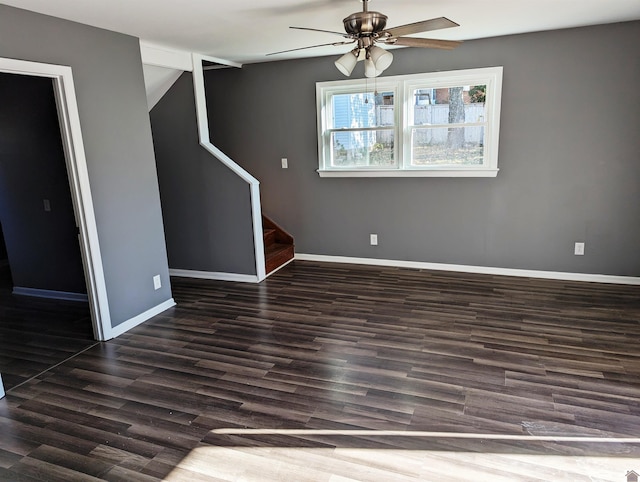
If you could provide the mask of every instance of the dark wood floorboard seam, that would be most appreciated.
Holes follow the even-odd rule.
[[[100,344],[102,342],[96,342],[91,345],[76,353],[48,368],[35,375],[16,385],[6,390],[7,395],[14,390],[36,379],[60,366],[81,355],[85,352]]]

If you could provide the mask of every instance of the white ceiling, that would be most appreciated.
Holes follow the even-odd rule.
[[[2,0],[5,4],[132,35],[161,46],[205,54],[240,63],[251,63],[275,60],[337,54],[348,51],[348,46],[320,48],[267,57],[266,53],[341,40],[337,35],[305,31],[291,30],[288,26],[301,26],[342,32],[342,18],[363,8],[358,0]],[[370,0],[369,9],[381,12],[389,17],[387,28],[444,15],[462,26],[415,36],[454,40],[465,40],[544,30],[635,20],[640,19],[640,0]]]

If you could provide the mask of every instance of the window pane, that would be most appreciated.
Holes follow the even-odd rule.
[[[376,93],[370,92],[368,93],[341,94],[332,96],[333,128],[356,128],[386,126],[394,126],[394,92]]]
[[[432,89],[414,89],[414,95],[415,101],[413,106],[414,118],[414,125],[429,125],[463,123],[477,123],[486,121],[485,104],[485,97],[486,85],[466,86]]]
[[[427,128],[415,128],[412,133],[412,166],[429,166],[450,165],[457,166],[482,165],[484,158],[484,127],[475,126],[473,127]]]
[[[388,167],[396,167],[397,164],[394,153],[394,135],[393,130],[378,130],[374,131],[363,131],[333,132],[331,135],[332,167],[354,167],[365,166]]]

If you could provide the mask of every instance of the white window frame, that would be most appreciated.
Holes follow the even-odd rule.
[[[498,154],[503,67],[484,68],[385,77],[376,79],[357,79],[316,83],[316,94],[318,135],[319,177],[496,177],[498,170]],[[439,88],[468,85],[486,85],[486,95],[485,108],[486,113],[484,155],[484,164],[476,166],[411,166],[411,136],[414,99],[412,93],[417,88]],[[385,168],[364,166],[343,168],[331,166],[331,151],[330,140],[332,112],[331,100],[334,95],[356,92],[394,91],[394,114],[396,123],[394,133],[394,154],[398,166]]]

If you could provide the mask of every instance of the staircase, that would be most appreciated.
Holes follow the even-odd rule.
[[[294,240],[292,236],[286,232],[279,226],[266,216],[262,215],[263,235],[264,239],[265,259],[265,267],[267,275],[288,263],[294,258]]]

